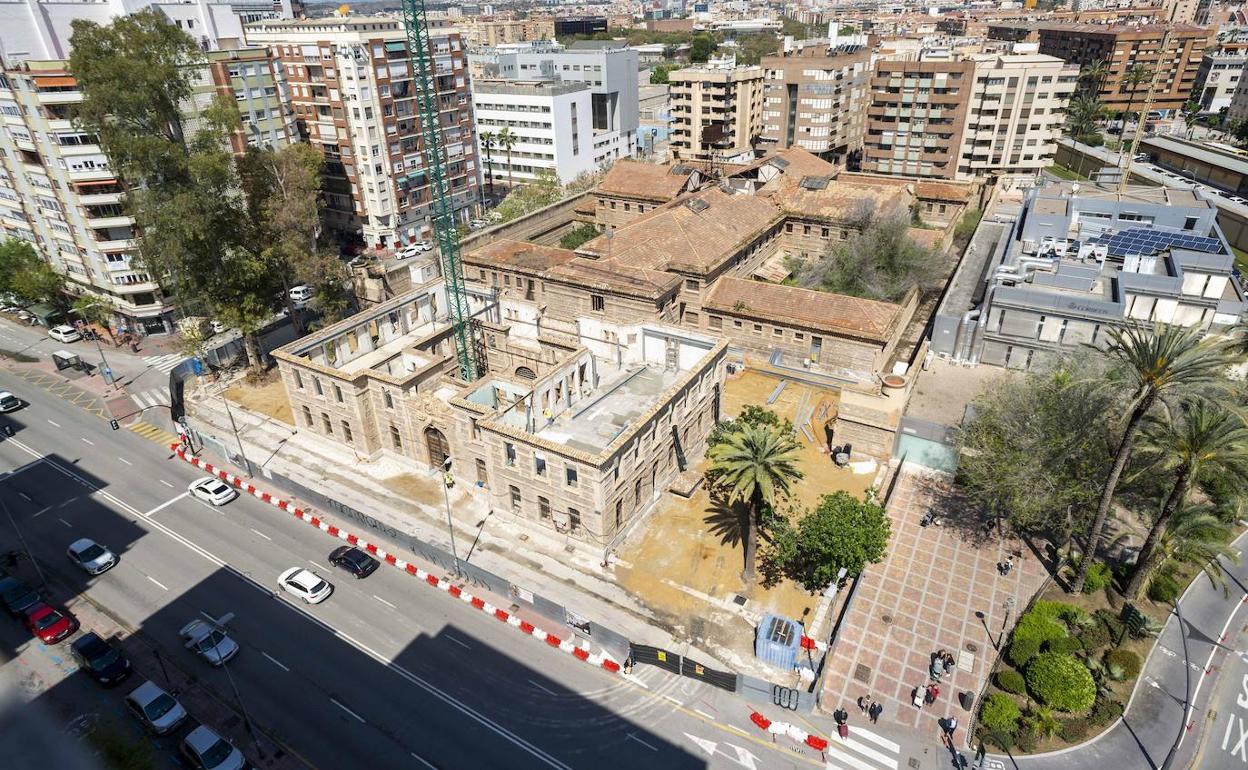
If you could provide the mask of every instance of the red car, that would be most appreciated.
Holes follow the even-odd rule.
[[[26,610],[25,617],[25,624],[28,630],[46,644],[55,644],[65,639],[77,630],[79,626],[78,622],[68,611],[54,608],[44,603],[39,603]]]

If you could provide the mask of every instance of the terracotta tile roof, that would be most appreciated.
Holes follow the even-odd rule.
[[[893,304],[796,287],[773,284],[734,277],[725,276],[718,279],[703,304],[705,308],[745,318],[770,321],[827,333],[858,338],[884,344],[894,335],[903,308]]]
[[[626,160],[620,160],[615,163],[597,186],[597,192],[605,195],[618,196],[663,202],[669,201],[678,195],[689,181],[692,171],[685,173],[673,173],[675,166],[650,164]]]
[[[768,199],[746,194],[730,194],[716,187],[696,194],[688,194],[614,231],[611,238],[604,234],[584,244],[577,252],[597,256],[604,265],[616,265],[620,269],[678,270],[694,273],[709,272],[733,255],[743,244],[772,226],[782,218],[781,209]]]
[[[968,184],[960,184],[923,181],[916,184],[916,193],[920,199],[931,199],[964,202],[970,201],[972,186]]]
[[[737,175],[770,165],[777,168],[784,174],[809,175],[836,175],[840,168],[799,147],[790,148],[769,154],[731,172],[725,171],[728,176]]]
[[[500,239],[464,254],[463,259],[465,264],[489,267],[503,267],[526,272],[539,273],[573,259],[576,255],[570,250],[528,242],[505,239]]]
[[[882,218],[908,214],[914,196],[904,187],[849,183],[838,178],[830,179],[822,189],[809,189],[809,185],[803,185],[803,180],[825,180],[823,176],[785,174],[765,184],[760,193],[776,202],[786,212],[796,216],[836,222],[847,222],[859,216],[863,205],[869,205],[875,217]]]
[[[578,257],[549,269],[545,274],[546,279],[566,282],[582,288],[604,291],[655,300],[676,289],[680,283],[680,277],[671,273],[645,268],[622,269],[614,263]]]

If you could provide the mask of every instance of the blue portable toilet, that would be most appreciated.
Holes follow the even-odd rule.
[[[798,653],[800,649],[800,641],[805,631],[801,623],[775,614],[767,614],[762,620],[756,632],[755,653],[756,657],[773,666],[789,671],[795,668]]]

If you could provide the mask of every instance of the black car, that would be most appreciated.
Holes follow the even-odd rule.
[[[360,549],[348,546],[341,546],[331,553],[329,557],[329,563],[350,573],[358,579],[367,577],[379,568],[379,562]]]
[[[19,579],[12,577],[6,577],[0,580],[0,601],[11,616],[18,618],[23,617],[25,610],[42,601],[40,595],[32,588]]]
[[[112,686],[124,681],[130,674],[130,662],[119,650],[102,639],[93,632],[88,632],[72,643],[71,652],[81,669],[97,681],[106,686]]]

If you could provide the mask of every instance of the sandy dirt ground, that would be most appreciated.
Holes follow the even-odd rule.
[[[292,411],[286,396],[285,390],[280,380],[276,378],[259,386],[251,386],[240,381],[225,391],[225,397],[253,411],[261,413],[292,426],[295,424]]]

